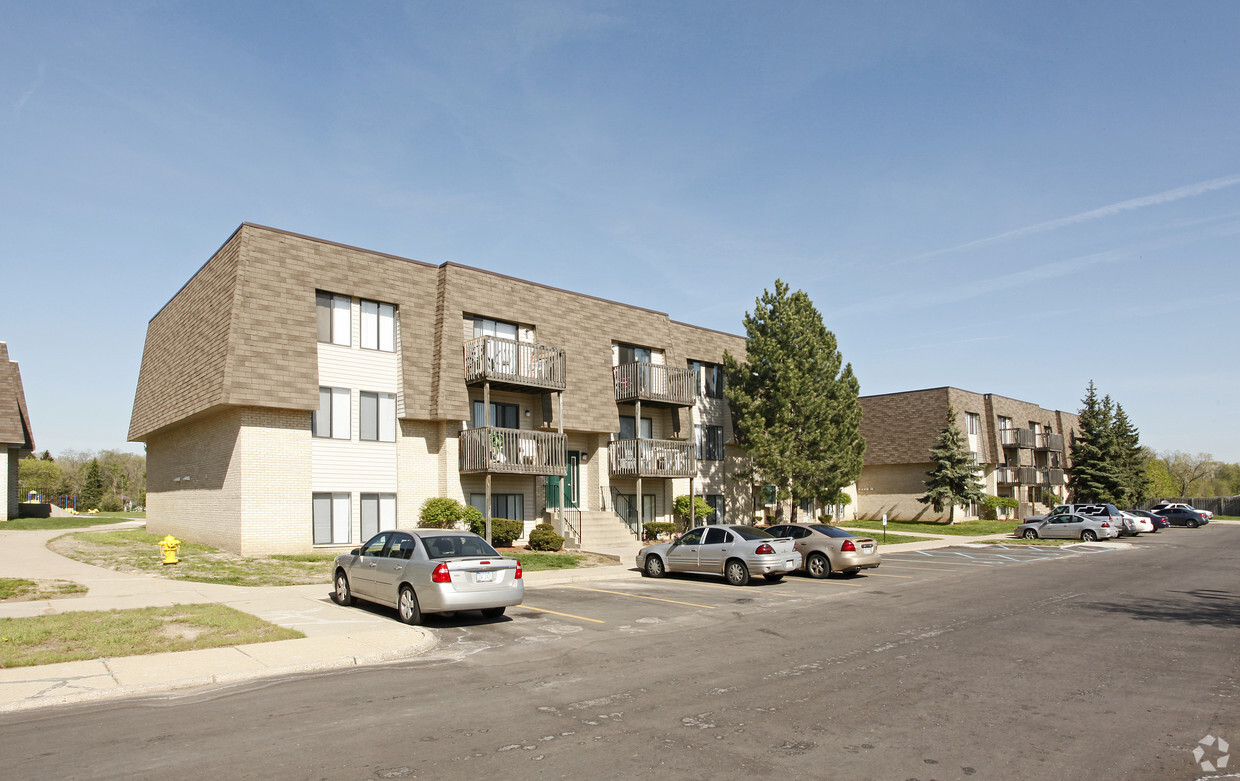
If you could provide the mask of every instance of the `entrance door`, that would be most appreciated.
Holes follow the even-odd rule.
[[[579,473],[580,451],[566,451],[566,473],[564,477],[564,487],[565,505],[570,508],[580,508],[579,485]],[[552,476],[547,478],[546,485],[546,506],[551,509],[559,508],[559,482],[561,478]]]

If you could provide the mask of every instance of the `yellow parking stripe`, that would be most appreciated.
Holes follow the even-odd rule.
[[[668,580],[666,584],[684,585],[704,588],[721,589],[735,592],[738,588],[746,588],[736,586],[705,583],[691,581],[673,580]],[[768,587],[764,587],[760,593],[765,594],[789,596],[793,596],[786,592],[770,591]],[[780,585],[787,585],[786,581]]]
[[[916,576],[890,575],[891,574],[873,573],[872,572],[865,575],[867,577],[886,577],[893,578],[910,579],[914,579]]]
[[[580,620],[597,623],[606,623],[605,621],[583,617],[565,613],[534,607],[527,604],[523,604],[518,607],[545,613]]]
[[[575,586],[565,586],[565,588],[624,596],[683,605],[703,608],[708,609],[715,609],[715,606],[710,606],[691,603],[633,594],[623,592],[597,589]]]

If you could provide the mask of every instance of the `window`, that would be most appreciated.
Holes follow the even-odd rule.
[[[618,365],[637,363],[651,363],[652,353],[650,348],[641,347],[625,344],[618,344]]]
[[[1011,424],[1012,422],[1010,418],[1001,416],[998,416],[998,428],[1001,430],[1007,430],[1011,428]]]
[[[396,524],[396,495],[392,494],[362,493],[360,497],[361,525],[361,538],[365,539],[377,533],[381,529],[393,528]]]
[[[395,309],[394,305],[362,299],[360,303],[360,343],[362,348],[391,352],[395,350]]]
[[[724,452],[723,437],[723,426],[709,426],[695,425],[695,456],[701,460],[722,460]]]
[[[619,417],[620,427],[619,439],[633,439],[637,438],[635,427],[635,417],[631,415],[628,416],[622,415]],[[647,417],[643,417],[641,423],[641,438],[648,439],[652,439],[652,419]]]
[[[707,530],[703,543],[704,545],[719,544],[725,544],[731,542],[731,535],[725,529],[719,528],[712,528]]]
[[[694,373],[695,381],[695,390],[697,395],[712,398],[723,398],[723,370],[721,365],[696,361],[690,361],[689,366]]]
[[[350,439],[350,389],[319,387],[320,409],[312,413],[312,435],[316,437],[344,439]]]
[[[713,514],[707,518],[705,522],[711,524],[721,524],[725,523],[725,500],[723,495],[711,495],[709,494],[704,496],[705,501],[713,508]]]
[[[513,404],[490,402],[490,427],[516,429],[520,428],[519,421],[519,405]],[[476,399],[473,403],[473,413],[472,428],[480,428],[485,426],[484,407],[484,402]]]
[[[313,534],[314,545],[339,544],[347,544],[350,540],[350,493],[314,493],[312,496]]]
[[[524,494],[497,494],[493,493],[491,497],[491,519],[524,520]],[[484,493],[470,493],[470,505],[477,509],[485,514],[486,501]]]
[[[636,502],[636,496],[631,494],[617,494],[615,505],[616,512],[626,519],[636,521],[638,516]],[[643,494],[642,509],[643,521],[654,521],[656,517],[656,503],[654,494]]]
[[[967,433],[970,435],[975,435],[979,434],[980,426],[980,418],[979,414],[966,412],[965,414]]]
[[[486,336],[492,336],[514,340],[518,340],[518,325],[513,323],[476,317],[473,320],[473,334],[474,338]]]
[[[362,391],[359,395],[359,438],[364,441],[375,441],[392,442],[396,441],[395,408],[395,394]]]
[[[316,292],[316,309],[318,342],[347,346],[351,344],[350,328],[351,318],[351,298],[344,296],[322,292]]]

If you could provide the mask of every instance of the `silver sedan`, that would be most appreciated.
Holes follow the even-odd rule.
[[[697,572],[723,575],[730,584],[741,586],[748,584],[752,574],[761,574],[767,581],[776,582],[799,565],[800,559],[790,538],[778,538],[757,527],[738,525],[710,525],[690,529],[676,541],[644,547],[636,556],[637,565],[647,577],[660,577],[669,572]]]
[[[1088,541],[1104,540],[1119,536],[1119,529],[1110,523],[1107,518],[1073,514],[1055,514],[1040,520],[1031,521],[1018,526],[1014,531],[1015,536],[1030,539],[1046,538],[1077,539]]]
[[[359,548],[336,558],[334,570],[334,599],[339,604],[348,606],[356,598],[396,608],[400,619],[407,624],[419,624],[423,614],[476,610],[491,618],[502,616],[507,606],[519,605],[523,601],[524,583],[519,560],[502,556],[481,537],[471,532],[420,529],[407,531],[382,531]]]
[[[863,569],[877,568],[880,564],[881,558],[876,541],[871,538],[858,536],[836,527],[824,524],[784,524],[771,527],[768,531],[773,535],[793,537],[797,551],[801,556],[801,565],[812,578],[828,578],[834,571],[853,576]]]

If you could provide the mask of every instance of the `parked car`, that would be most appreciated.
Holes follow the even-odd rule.
[[[1151,533],[1155,531],[1155,527],[1150,519],[1141,515],[1127,511],[1120,510],[1120,515],[1121,519],[1120,528],[1121,536],[1127,535],[1136,537],[1139,533],[1146,532]]]
[[[1113,504],[1105,503],[1088,503],[1084,504],[1066,504],[1057,506],[1046,516],[1031,516],[1024,519],[1026,523],[1048,519],[1057,515],[1078,514],[1101,518],[1110,522],[1117,530],[1122,528],[1123,515],[1121,510]]]
[[[1173,526],[1185,526],[1189,528],[1195,528],[1209,523],[1209,519],[1203,514],[1195,510],[1179,508],[1167,508],[1154,511],[1164,518]]]
[[[381,531],[359,548],[335,558],[334,579],[334,599],[339,604],[348,606],[356,598],[396,608],[400,619],[407,624],[419,624],[423,614],[476,610],[493,619],[504,614],[506,607],[521,604],[525,592],[520,561],[499,554],[483,537],[466,531],[418,529],[406,531]]]
[[[770,527],[767,531],[775,536],[793,538],[796,550],[801,556],[799,568],[804,569],[812,578],[825,578],[836,572],[854,576],[863,569],[877,568],[880,564],[881,558],[876,541],[872,538],[860,537],[837,527],[817,523],[811,524],[786,524]]]
[[[1187,510],[1198,513],[1203,516],[1208,520],[1213,518],[1213,511],[1200,510],[1185,503],[1159,502],[1151,510],[1156,513],[1161,513],[1166,509],[1172,509]]]
[[[1125,513],[1147,518],[1153,526],[1152,532],[1156,532],[1160,529],[1169,527],[1170,523],[1167,519],[1153,512],[1141,510],[1130,510]]]
[[[752,574],[761,574],[767,581],[776,582],[799,565],[800,557],[791,538],[775,536],[757,527],[739,525],[710,525],[697,527],[686,532],[678,540],[644,547],[636,556],[637,567],[648,577],[660,577],[669,572],[697,572],[723,575],[730,584],[739,586],[748,585]]]
[[[1015,536],[1027,539],[1051,538],[1064,539],[1080,539],[1086,541],[1106,540],[1118,536],[1118,528],[1106,518],[1072,513],[1054,513],[1044,519],[1027,522],[1017,527],[1014,531]]]

